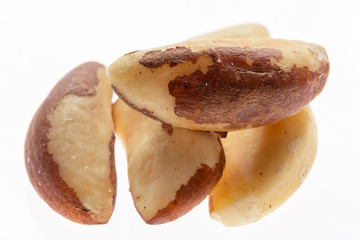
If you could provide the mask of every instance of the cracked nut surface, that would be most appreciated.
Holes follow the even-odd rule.
[[[145,51],[138,51],[124,55],[108,67],[108,75],[114,90],[128,105],[153,118],[172,125],[196,130],[213,131],[228,131],[273,124],[296,113],[305,106],[316,96],[320,93],[324,86],[328,75],[329,63],[325,50],[320,46],[299,41],[293,41],[265,38],[244,38],[238,39],[191,41]]]
[[[31,182],[37,192],[47,203],[53,209],[65,217],[75,222],[86,224],[102,224],[108,222],[114,208],[116,193],[116,177],[113,146],[114,144],[113,125],[111,113],[111,104],[112,92],[110,84],[106,78],[104,66],[93,61],[79,66],[67,74],[64,78],[59,81],[39,108],[33,118],[28,130],[25,143],[25,164]]]

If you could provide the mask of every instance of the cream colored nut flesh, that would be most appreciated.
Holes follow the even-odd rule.
[[[276,124],[241,131],[229,132],[227,138],[222,139],[226,157],[226,166],[222,177],[209,196],[209,205],[210,213],[212,218],[219,221],[228,226],[236,226],[256,222],[277,208],[287,200],[300,186],[309,172],[313,164],[317,150],[317,128],[310,107],[306,107],[294,116],[287,118]]]
[[[239,25],[222,29],[192,38],[191,40],[193,41],[204,40],[213,40],[231,38],[237,38],[258,37],[269,37],[269,34],[266,28],[260,25],[256,24],[241,24],[243,25]]]
[[[329,69],[329,63],[325,50],[320,46],[299,41],[293,41],[265,38],[244,38],[238,39],[191,41],[145,51],[138,51],[124,55],[108,67],[107,73],[114,90],[128,105],[149,116],[175,126],[197,130],[222,132],[272,124],[292,115],[299,111],[321,92],[325,84]]]
[[[67,74],[53,89],[35,114],[28,130],[25,146],[25,162],[28,174],[32,184],[41,197],[56,211],[65,217],[75,222],[86,224],[102,224],[107,223],[112,214],[115,202],[116,190],[116,178],[113,147],[114,142],[111,98],[112,100],[112,90],[110,84],[106,78],[105,67],[95,62],[89,62],[79,66]]]
[[[177,219],[188,212],[202,201],[210,192],[221,177],[224,165],[224,153],[219,139],[216,134],[172,127],[149,118],[132,109],[120,100],[113,105],[113,115],[116,131],[126,148],[128,160],[128,174],[130,189],[137,210],[146,223],[153,224],[161,224]]]

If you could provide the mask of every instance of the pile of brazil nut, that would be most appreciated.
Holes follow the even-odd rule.
[[[210,217],[228,226],[239,226],[257,221],[276,209],[298,189],[311,169],[317,150],[317,128],[309,104],[322,90],[329,74],[329,62],[326,52],[321,46],[300,41],[271,39],[266,29],[258,25],[250,24],[232,27],[197,37],[185,42],[148,50],[131,52],[119,58],[107,68],[96,62],[85,63],[72,70],[57,83],[35,114],[30,124],[25,141],[25,164],[30,181],[39,195],[54,211],[75,222],[85,224],[103,224],[109,221],[115,206],[117,185],[114,155],[115,131],[126,150],[130,190],[136,209],[144,221],[149,224],[160,224],[175,220],[188,212],[208,196]],[[113,91],[120,98],[112,104]]]

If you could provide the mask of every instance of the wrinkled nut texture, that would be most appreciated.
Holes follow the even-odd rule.
[[[212,131],[227,131],[272,124],[294,114],[310,102],[324,87],[329,72],[329,63],[325,50],[318,45],[301,42],[264,38],[235,39],[200,41],[191,41],[155,49],[130,53],[120,58],[108,67],[108,76],[117,95],[130,106],[151,117],[175,126],[197,130]]]
[[[25,144],[25,161],[28,174],[32,184],[38,193],[48,204],[53,209],[65,217],[75,222],[87,224],[102,224],[108,222],[114,207],[116,192],[116,178],[113,147],[114,143],[113,126],[111,111],[112,90],[109,82],[106,78],[105,67],[95,62],[90,62],[81,65],[70,72],[55,86],[36,113],[29,127]]]
[[[188,212],[206,198],[221,177],[225,161],[224,154],[220,140],[216,134],[185,129],[174,127],[151,119],[139,113],[120,100],[113,105],[113,115],[116,131],[126,148],[128,160],[128,174],[130,189],[137,210],[146,223],[153,224],[160,224],[175,220]]]
[[[300,186],[309,172],[315,159],[317,148],[317,128],[310,107],[306,107],[293,116],[283,120],[276,124],[247,130],[233,132],[229,132],[227,138],[222,140],[226,156],[226,166],[222,177],[209,196],[209,205],[210,213],[212,218],[219,221],[228,226],[236,226],[251,223],[259,220],[277,208],[289,198]]]
[[[260,25],[256,24],[241,24],[243,25],[239,25],[227,28],[212,32],[192,38],[191,40],[193,41],[206,40],[213,40],[231,38],[238,38],[259,37],[269,37],[269,33],[266,28]]]

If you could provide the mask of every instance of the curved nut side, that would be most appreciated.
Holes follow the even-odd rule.
[[[146,114],[174,126],[207,131],[227,131],[272,124],[296,113],[320,93],[326,82],[329,70],[329,63],[325,50],[317,45],[296,41],[292,41],[264,38],[247,38],[245,39],[233,39],[206,41],[192,41],[147,51],[139,51],[125,55],[113,63],[108,69],[108,75],[114,88],[120,97],[131,106],[140,111],[146,110]]]
[[[80,223],[87,224],[102,224],[108,221],[108,216],[101,216],[97,219],[93,217],[94,213],[84,205],[77,195],[76,191],[66,183],[60,173],[59,166],[54,159],[54,155],[50,152],[49,147],[50,139],[49,134],[52,128],[50,117],[65,97],[70,95],[82,97],[95,96],[98,92],[99,79],[98,74],[99,69],[104,69],[103,65],[93,62],[89,62],[79,66],[67,74],[63,79],[59,81],[39,108],[33,118],[28,130],[25,143],[25,164],[30,181],[37,192],[44,201],[54,210],[70,220]],[[110,179],[111,185],[114,190],[112,194],[113,198],[112,202],[114,205],[116,194],[116,176],[114,158],[114,135],[110,136],[107,143],[108,147],[110,171]],[[108,105],[111,107],[111,100]]]

